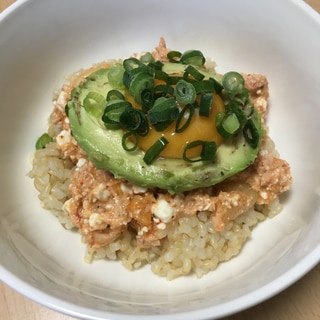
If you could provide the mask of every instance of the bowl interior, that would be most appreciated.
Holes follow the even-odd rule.
[[[199,319],[226,315],[257,303],[285,288],[315,265],[320,257],[319,211],[320,181],[320,151],[318,147],[318,124],[320,117],[319,93],[320,21],[302,2],[270,0],[266,2],[228,0],[187,2],[180,0],[155,2],[136,0],[134,6],[129,1],[41,0],[19,2],[0,19],[0,79],[1,115],[0,119],[1,209],[0,257],[2,280],[30,298],[57,310],[82,318],[99,319],[105,317],[120,319],[125,314],[133,319],[146,316],[161,317],[170,314],[172,318]],[[179,50],[198,49],[217,62],[219,73],[233,70],[266,74],[269,80],[271,97],[269,119],[270,135],[275,141],[281,156],[291,164],[293,179],[293,189],[282,198],[284,209],[280,215],[259,225],[239,256],[219,266],[217,270],[199,280],[194,277],[180,278],[171,282],[153,275],[148,267],[134,272],[127,271],[117,262],[99,261],[87,266],[83,261],[84,247],[78,234],[64,230],[53,216],[41,208],[31,181],[26,175],[30,168],[29,158],[33,151],[36,138],[46,129],[46,120],[52,108],[52,93],[64,83],[64,76],[106,59],[124,58],[133,53],[153,50],[162,35],[166,39],[168,47]]]

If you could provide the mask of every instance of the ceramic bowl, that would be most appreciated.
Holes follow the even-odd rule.
[[[319,100],[320,76],[320,17],[302,1],[294,0],[245,1],[225,0],[172,1],[124,0],[117,1],[97,0],[29,0],[16,2],[0,16],[0,136],[1,192],[0,272],[1,280],[30,299],[55,310],[84,319],[210,319],[229,315],[254,305],[274,295],[294,283],[318,263],[320,258],[320,159],[319,136],[320,107]],[[47,118],[52,108],[52,93],[64,83],[66,75],[106,59],[125,58],[133,53],[153,50],[162,35],[166,39],[168,47],[178,50],[198,49],[217,62],[218,73],[232,70],[265,74],[269,78],[271,98],[268,122],[270,133],[282,157],[291,164],[293,179],[292,190],[283,198],[284,208],[281,214],[260,224],[254,231],[238,257],[219,266],[217,270],[199,279],[192,276],[169,281],[153,275],[148,267],[130,273],[117,262],[98,261],[90,265],[83,263],[84,246],[81,242],[78,234],[64,230],[55,217],[41,208],[31,179],[27,178],[35,140],[46,128]]]

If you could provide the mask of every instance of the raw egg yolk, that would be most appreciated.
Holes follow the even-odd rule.
[[[156,131],[154,127],[150,126],[149,133],[144,137],[139,137],[139,147],[146,152],[156,141],[162,137],[165,137],[169,142],[159,156],[167,158],[182,158],[184,150],[188,143],[196,140],[209,141],[214,141],[217,145],[221,144],[223,139],[217,131],[215,124],[215,117],[218,112],[225,112],[224,104],[221,98],[218,94],[214,93],[213,102],[209,117],[200,116],[198,112],[198,108],[196,108],[195,112],[187,128],[183,132],[177,133],[175,132],[176,122],[174,122],[165,130],[160,132]],[[201,151],[201,147],[197,147],[188,150],[188,157],[191,158],[200,156]]]

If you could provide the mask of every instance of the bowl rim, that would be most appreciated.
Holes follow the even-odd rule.
[[[48,294],[36,288],[15,275],[0,264],[0,280],[5,284],[20,294],[37,303],[52,310],[74,317],[84,319],[102,319],[106,316],[115,319],[123,319],[123,317],[134,320],[142,319],[146,318],[150,319],[159,320],[169,316],[174,320],[183,317],[187,320],[195,319],[195,315],[199,319],[207,319],[209,315],[216,317],[227,316],[244,310],[260,303],[274,296],[278,293],[284,290],[299,280],[314,268],[320,261],[320,244],[295,265],[269,283],[240,297],[219,305],[185,312],[172,314],[158,315],[138,315],[124,314],[109,312],[95,312],[95,315],[90,316],[85,312],[90,310],[90,314],[94,314],[93,309],[79,306]],[[12,4],[0,13],[0,23],[3,23],[13,13],[21,7],[35,0],[17,0]],[[303,0],[285,0],[289,3],[294,3],[310,17],[311,17],[320,25],[320,14],[318,13]]]

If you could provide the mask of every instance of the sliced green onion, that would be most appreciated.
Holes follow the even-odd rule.
[[[106,99],[107,103],[108,102],[112,100],[125,100],[125,97],[124,96],[120,91],[116,90],[111,90],[109,91],[108,91]]]
[[[150,67],[154,69],[155,70],[162,70],[162,68],[164,64],[160,61],[154,61],[156,62],[151,62],[147,65]]]
[[[254,121],[252,119],[248,119],[248,120],[243,129],[243,134],[248,144],[253,148],[257,148],[258,144],[259,146],[260,137],[259,132],[255,125]]]
[[[37,140],[35,146],[36,150],[44,149],[48,143],[53,142],[53,138],[46,133],[42,134]]]
[[[193,83],[193,84],[196,90],[196,91],[197,94],[202,93],[206,93],[204,92],[210,93],[211,91],[211,93],[215,92],[215,85],[213,81],[209,79],[208,79],[196,82]]]
[[[223,89],[223,87],[221,83],[215,79],[211,77],[208,79],[214,83],[214,88],[216,93],[220,94]]]
[[[123,79],[123,75],[125,70],[122,64],[116,64],[112,66],[111,66],[108,73],[108,79],[109,83],[113,88],[118,89],[122,89],[124,88]]]
[[[165,84],[161,84],[154,87],[154,93],[156,97],[164,97],[173,96],[174,94],[174,88],[168,85]]]
[[[143,65],[143,63],[136,58],[132,58],[134,57],[126,59],[123,62],[123,66],[125,70],[126,71],[130,73],[132,70],[137,68]]]
[[[126,130],[133,132],[135,132],[140,135],[145,135],[148,133],[149,129],[148,123],[145,115],[142,110],[127,107],[121,114],[119,118],[120,123],[122,127]]]
[[[154,80],[152,76],[147,73],[142,72],[137,74],[133,77],[132,78],[129,87],[129,91],[132,96],[137,103],[141,105],[141,93],[144,89],[148,89],[150,90],[153,88],[154,84]]]
[[[188,50],[182,54],[180,58],[180,62],[184,64],[190,64],[196,66],[203,66],[205,63],[205,58],[200,50]]]
[[[210,117],[211,107],[212,106],[214,97],[213,94],[209,93],[201,93],[200,98],[199,111],[199,115],[201,116]]]
[[[155,61],[153,55],[149,52],[147,52],[140,57],[140,61],[145,64],[153,63]]]
[[[69,117],[69,111],[73,106],[74,104],[70,99],[65,106],[65,109],[64,107],[66,115]]]
[[[153,106],[149,111],[148,113],[149,119],[151,124],[156,124],[160,122],[165,122],[177,119],[177,118],[179,114],[179,109],[177,104],[174,98],[173,97],[167,98],[163,97],[159,97],[155,102]]]
[[[167,58],[168,58],[170,62],[179,62],[180,58],[182,55],[182,53],[178,51],[171,51],[167,53]]]
[[[190,83],[184,80],[179,80],[174,90],[174,93],[177,101],[182,104],[189,104],[193,103],[196,99],[196,90],[194,86]]]
[[[182,76],[169,76],[167,80],[167,84],[170,85],[176,85],[178,82],[179,81],[185,78],[181,77]]]
[[[165,130],[172,124],[174,120],[168,120],[166,121],[157,123],[152,126],[156,129],[156,131],[161,132]]]
[[[140,100],[141,98],[141,106],[144,113],[146,113],[150,110],[153,105],[154,101],[154,94],[152,90],[148,89],[145,89],[141,91]]]
[[[195,110],[194,106],[191,104],[187,104],[182,110],[179,115],[178,119],[176,121],[176,125],[175,132],[180,133],[184,131],[189,125],[194,114]]]
[[[132,106],[129,102],[121,100],[116,100],[111,103],[107,105],[102,116],[102,120],[107,128],[112,129],[119,129],[121,126],[120,121],[120,117],[126,108],[132,108]]]
[[[164,137],[162,137],[158,140],[146,151],[144,156],[143,159],[146,164],[149,165],[154,161],[165,148],[168,143],[169,143],[167,139]]]
[[[124,150],[129,152],[133,151],[137,149],[139,140],[138,138],[138,134],[135,132],[128,132],[124,134],[122,138],[122,146]],[[133,137],[134,138],[134,142],[129,138]]]
[[[194,67],[192,65],[188,65],[186,69],[185,70],[183,77],[185,79],[189,77],[190,76],[192,76],[195,80],[199,81],[203,80],[205,76]]]
[[[245,124],[247,120],[247,117],[241,107],[234,101],[232,101],[225,105],[225,109],[227,113],[231,112],[235,114],[237,117],[239,121],[241,126]]]
[[[196,140],[187,144],[183,153],[183,157],[184,161],[189,162],[209,161],[213,161],[217,148],[216,143],[213,141],[208,141]],[[190,149],[201,146],[202,147],[200,155],[200,157],[196,158],[190,158],[186,155]]]
[[[169,77],[167,73],[161,70],[155,70],[154,77],[156,79],[164,81],[167,83],[168,83],[168,79]]]
[[[244,79],[240,73],[232,71],[223,75],[222,80],[222,84],[224,88],[228,93],[235,94],[240,93],[244,88]]]
[[[240,128],[240,123],[235,113],[230,112],[230,113],[225,114],[225,115],[221,120],[220,116],[220,112],[218,118],[216,116],[216,125],[218,133],[224,138],[228,138],[235,134]]]
[[[223,112],[218,112],[215,117],[215,125],[217,129],[221,124],[221,123],[225,116],[225,113]]]
[[[87,112],[97,118],[101,116],[106,105],[106,101],[104,96],[102,94],[95,92],[89,92],[86,96],[83,101],[83,106]]]
[[[234,97],[234,99],[235,101],[243,106],[247,105],[248,101],[250,97],[250,93],[248,89],[247,88],[243,88],[243,90]]]

